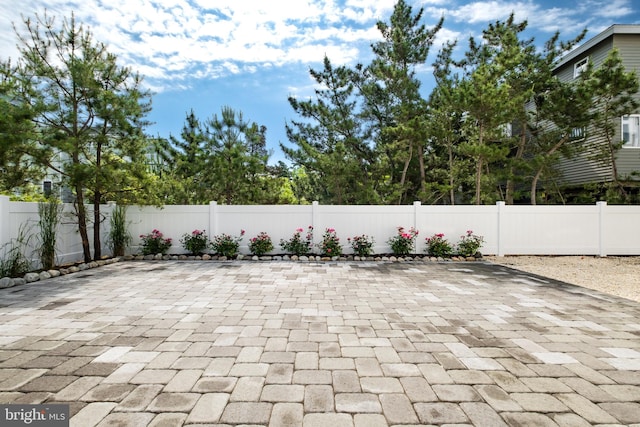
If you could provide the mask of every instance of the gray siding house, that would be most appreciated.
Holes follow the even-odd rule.
[[[640,77],[640,25],[613,25],[586,42],[568,54],[559,62],[554,71],[561,81],[571,81],[576,79],[589,63],[595,68],[599,67],[613,48],[617,49],[627,72],[634,70]],[[640,122],[640,109],[627,116],[616,118],[614,124],[616,131],[613,141],[624,141],[624,144],[617,153],[616,158],[619,179],[623,181],[627,180],[640,181]],[[587,148],[575,158],[562,160],[560,166],[562,183],[569,186],[600,182],[609,182],[613,180],[613,167],[588,159],[593,152],[588,147],[604,143],[604,138],[593,136],[588,128],[586,134],[587,141],[583,146]],[[640,102],[640,93],[636,93],[635,97]]]

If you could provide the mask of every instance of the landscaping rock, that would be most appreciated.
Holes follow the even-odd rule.
[[[61,273],[59,270],[53,269],[52,270],[48,270],[48,274],[49,273],[51,277],[58,277],[62,274]]]
[[[75,273],[80,271],[80,268],[77,266],[71,266],[71,268],[70,266],[68,270],[69,272],[70,273]]]
[[[11,278],[7,277],[2,277],[4,278],[0,278],[0,289],[4,288],[8,288],[14,286],[13,280]]]
[[[31,272],[26,274],[25,273],[24,279],[27,283],[31,283],[39,280],[40,278],[39,274],[37,273]]]
[[[13,281],[13,286],[23,285],[27,283],[25,279],[23,278],[14,278]]]
[[[79,270],[80,271],[84,271],[90,268],[89,267],[87,264],[83,263],[82,263],[77,266],[77,267]]]
[[[39,280],[45,280],[51,278],[51,274],[47,271],[43,271],[39,273]]]
[[[211,260],[212,256],[211,258],[211,255],[207,254],[205,254],[201,257],[203,258],[201,259],[206,261]]]

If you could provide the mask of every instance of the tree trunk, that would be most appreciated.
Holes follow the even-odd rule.
[[[84,203],[84,199],[81,186],[79,183],[76,187],[76,201],[75,205],[78,219],[78,228],[82,243],[83,254],[84,258],[84,262],[87,263],[91,261],[90,245],[88,237],[87,227],[86,220],[86,209]]]
[[[405,186],[406,177],[409,165],[412,158],[413,145],[411,143],[409,146],[409,153],[404,165],[401,177],[400,185],[401,189],[401,193],[399,201],[399,205],[400,203],[401,205],[404,198],[405,192],[404,186]]]
[[[483,162],[483,157],[481,153],[478,157],[476,167],[476,175],[475,180],[476,190],[475,195],[476,201],[476,205],[481,205],[481,181]],[[482,146],[483,142],[483,128],[480,124],[479,131],[479,146]]]
[[[542,173],[543,166],[540,166],[536,172],[531,184],[531,189],[530,200],[532,205],[536,205],[537,194],[537,183]],[[554,154],[568,139],[565,137],[563,137],[553,146],[550,149],[550,150],[543,156],[547,158]]]
[[[421,191],[423,195],[423,197],[426,197],[426,174],[425,170],[424,151],[424,147],[420,147],[419,155],[418,155],[420,171],[421,185]]]
[[[93,206],[93,212],[94,222],[93,227],[94,249],[94,259],[100,259],[102,255],[101,254],[101,243],[100,228],[101,224],[100,211],[100,205],[101,193],[97,190],[94,195]]]
[[[449,173],[450,201],[451,205],[455,205],[455,190],[454,186],[455,184],[453,166],[454,166],[453,161],[453,152],[452,148],[451,143],[447,144],[448,156]]]
[[[514,169],[512,164],[509,169],[509,177],[507,181],[505,203],[512,206],[514,202],[515,184],[513,177],[514,175]],[[526,141],[526,135],[524,126],[520,136],[520,141],[515,155],[513,160],[517,160],[521,159],[524,153]]]

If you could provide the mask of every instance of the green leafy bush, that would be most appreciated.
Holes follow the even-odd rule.
[[[355,255],[362,257],[365,257],[371,255],[373,251],[374,239],[368,236],[363,234],[363,235],[347,239],[350,245],[353,250]]]
[[[31,263],[25,255],[26,248],[28,247],[31,236],[27,234],[27,232],[24,226],[20,226],[18,236],[3,246],[3,254],[1,259],[0,257],[0,277],[10,277],[14,278],[22,276],[31,270]]]
[[[296,255],[302,255],[307,254],[311,252],[313,237],[313,227],[309,226],[306,236],[303,240],[302,235],[304,230],[301,228],[296,229],[295,233],[293,234],[292,238],[287,241],[281,239],[280,244],[281,248],[288,253]]]
[[[47,270],[52,269],[55,265],[56,246],[57,236],[57,229],[62,213],[63,205],[56,199],[51,199],[45,202],[38,202],[38,209],[39,219],[38,223],[40,230],[40,243],[37,251],[40,257],[42,269]]]
[[[458,254],[461,256],[468,257],[477,256],[481,247],[483,243],[483,236],[474,235],[472,230],[467,230],[466,235],[461,236],[461,241],[458,243],[457,248]]]
[[[450,257],[453,252],[453,247],[444,237],[444,233],[438,233],[426,238],[426,242],[427,246],[426,250],[429,255],[435,257],[439,257],[443,258]]]
[[[261,256],[269,252],[274,248],[271,237],[265,232],[262,232],[258,235],[250,239],[249,249],[253,255]]]
[[[342,247],[339,240],[340,240],[336,233],[335,229],[331,228],[327,228],[324,233],[322,242],[318,244],[318,247],[322,256],[332,257],[336,256],[340,256],[342,253]]]
[[[391,247],[392,251],[394,255],[407,255],[414,252],[415,242],[416,237],[420,232],[413,227],[411,227],[408,232],[404,230],[401,226],[397,228],[397,234],[388,240],[387,242]]]
[[[110,229],[108,237],[108,242],[114,256],[124,256],[127,246],[131,243],[132,238],[128,230],[126,218],[126,206],[117,204],[112,213],[110,220]]]
[[[188,251],[190,254],[197,255],[204,253],[209,245],[209,240],[206,234],[205,230],[200,230],[196,229],[189,234],[185,234],[181,237],[180,241],[184,249]]]
[[[245,233],[245,230],[241,230],[240,236],[236,237],[223,233],[215,236],[211,243],[211,247],[214,252],[218,255],[224,256],[228,258],[234,257],[238,254],[240,242],[241,242]]]
[[[144,235],[139,235],[142,240],[142,252],[144,255],[157,254],[165,254],[172,245],[172,238],[164,238],[163,233],[156,229],[153,229],[151,233]]]

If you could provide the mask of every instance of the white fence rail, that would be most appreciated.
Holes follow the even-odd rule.
[[[248,240],[264,230],[271,236],[275,247],[273,253],[282,253],[279,244],[281,239],[289,239],[297,228],[315,227],[314,242],[319,243],[325,228],[334,228],[344,245],[345,253],[350,253],[346,238],[366,234],[375,239],[374,253],[390,253],[390,248],[386,241],[395,234],[398,226],[419,229],[416,252],[421,254],[425,249],[425,238],[437,233],[444,233],[446,239],[455,244],[468,229],[484,237],[483,254],[506,255],[640,255],[640,206],[610,206],[603,202],[592,205],[568,206],[511,206],[499,201],[496,205],[480,206],[436,206],[419,204],[396,206],[349,206],[321,205],[315,202],[311,205],[220,205],[213,201],[209,205],[193,206],[167,206],[160,208],[145,206],[130,206],[126,212],[133,243],[128,252],[135,253],[139,250],[140,236],[156,228],[174,240],[170,253],[185,253],[179,241],[181,236],[196,229],[205,230],[210,237],[223,233],[238,236],[241,229],[247,230],[240,248],[241,253],[249,253]],[[34,249],[37,244],[37,203],[12,202],[5,196],[0,196],[0,246],[18,237],[21,228],[34,234],[31,244]],[[80,240],[72,215],[73,206],[66,205],[67,216],[59,228],[58,258],[61,263],[83,259]],[[103,253],[109,253],[106,237],[113,205],[102,206],[104,220],[101,226]]]

